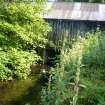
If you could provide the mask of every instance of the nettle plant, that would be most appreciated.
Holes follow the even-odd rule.
[[[39,1],[37,4],[37,1],[35,6],[28,2],[29,3],[18,2],[20,3],[10,2],[1,2],[0,5],[0,80],[8,80],[16,78],[23,79],[27,78],[30,72],[30,67],[33,61],[34,62],[35,62],[40,59],[40,58],[36,52],[35,50],[37,47],[41,47],[41,48],[45,47],[46,43],[48,42],[47,38],[47,34],[49,30],[48,24],[39,16],[40,12],[42,12],[42,7],[41,5],[39,9]]]

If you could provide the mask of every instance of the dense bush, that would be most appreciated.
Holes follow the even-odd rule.
[[[8,3],[0,2],[0,80],[9,80],[15,78],[25,78],[29,75],[30,69],[30,67],[32,63],[37,61],[40,58],[37,53],[36,55],[35,48],[38,47],[45,47],[45,45],[47,42],[47,32],[49,31],[48,24],[37,14],[39,14],[41,10],[38,5],[33,6],[29,3],[22,3],[24,2],[18,3],[13,3],[15,2]]]
[[[10,80],[14,78],[20,79],[25,78],[23,79],[27,78],[27,74],[28,76],[30,72],[30,66],[34,60],[38,59],[38,55],[37,57],[34,53],[26,51],[18,51],[17,49],[13,48],[11,48],[11,49],[5,52],[6,51],[0,51],[0,80],[8,80],[6,79]]]

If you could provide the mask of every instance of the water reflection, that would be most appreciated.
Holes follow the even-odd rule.
[[[29,79],[25,80],[17,80],[6,82],[1,82],[0,85],[0,105],[40,105],[40,99],[41,83],[38,78],[39,78],[39,75],[35,76],[37,75],[34,76]]]

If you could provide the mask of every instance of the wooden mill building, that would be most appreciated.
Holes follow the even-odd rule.
[[[79,32],[81,36],[84,36],[86,32],[88,32],[96,30],[98,26],[100,29],[101,30],[105,30],[105,4],[93,3],[88,3],[66,2],[48,2],[46,8],[47,6],[47,10],[43,15],[44,19],[47,21],[52,28],[52,32],[50,33],[49,34],[49,39],[58,40],[63,38],[66,33],[70,38],[76,36],[78,32]]]

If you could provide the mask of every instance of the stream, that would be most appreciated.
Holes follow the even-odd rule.
[[[46,84],[48,81],[48,79],[46,75],[45,71],[48,71],[50,69],[48,65],[38,64],[34,64],[33,66],[32,64],[31,71],[31,75],[28,79],[24,80],[15,80],[3,82],[0,82],[0,105],[41,105],[41,91],[43,86],[46,86]],[[44,74],[44,75],[41,74],[45,73]]]
[[[39,78],[40,78],[39,74],[32,76],[29,78],[25,80],[16,80],[5,82],[0,82],[0,105],[40,105],[41,92],[42,84]]]

